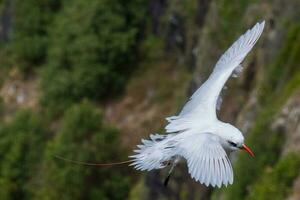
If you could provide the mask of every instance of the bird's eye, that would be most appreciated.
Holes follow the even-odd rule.
[[[237,144],[231,141],[228,141],[229,144],[235,147],[237,147]]]

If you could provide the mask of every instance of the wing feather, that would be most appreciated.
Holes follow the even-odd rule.
[[[216,119],[216,111],[218,98],[223,87],[228,79],[233,73],[235,71],[239,71],[242,69],[240,64],[253,47],[259,38],[264,28],[264,21],[261,23],[257,23],[253,28],[249,30],[236,41],[233,44],[220,58],[217,63],[212,73],[206,82],[202,84],[200,88],[196,90],[184,107],[178,116],[174,116],[167,118],[169,123],[166,127],[166,132],[176,132],[190,129],[194,129],[199,127],[199,118],[204,119],[211,120]]]
[[[182,139],[178,145],[179,150],[178,155],[182,156],[187,160],[188,170],[192,178],[201,183],[207,186],[220,187],[223,185],[227,186],[228,184],[232,184],[233,180],[233,174],[231,165],[229,160],[225,151],[222,147],[219,142],[218,136],[208,133],[202,133],[200,134],[194,134],[186,138]]]

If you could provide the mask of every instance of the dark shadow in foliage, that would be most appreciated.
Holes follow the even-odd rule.
[[[12,31],[11,44],[9,44],[9,51],[12,55],[12,59],[21,70],[26,72],[30,70],[34,67],[41,65],[45,62],[46,54],[49,42],[49,35],[48,33],[52,22],[55,15],[59,10],[61,6],[61,1],[57,0],[42,0],[44,1],[28,0],[25,1],[21,0],[15,0],[11,1],[11,5],[12,25],[13,23]]]

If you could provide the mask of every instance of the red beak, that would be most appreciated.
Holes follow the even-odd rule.
[[[245,150],[248,154],[249,153],[253,158],[254,156],[254,154],[250,148],[244,144],[243,144],[241,149]]]

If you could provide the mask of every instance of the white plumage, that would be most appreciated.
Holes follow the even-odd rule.
[[[240,149],[246,150],[249,154],[253,155],[252,151],[244,144],[244,138],[242,134],[236,127],[218,120],[216,110],[221,104],[219,97],[221,91],[229,77],[238,75],[243,69],[240,64],[253,47],[259,38],[264,28],[264,22],[258,23],[239,38],[221,57],[217,63],[212,73],[199,89],[197,89],[183,108],[179,115],[166,118],[169,123],[165,128],[168,135],[151,135],[149,140],[142,140],[143,145],[139,145],[135,155],[131,156],[132,160],[132,165],[139,170],[150,170],[164,168],[167,164],[171,162],[175,165],[178,158],[184,158],[187,162],[189,172],[192,178],[207,186],[219,187],[233,183],[233,171],[227,154],[233,151]]]

